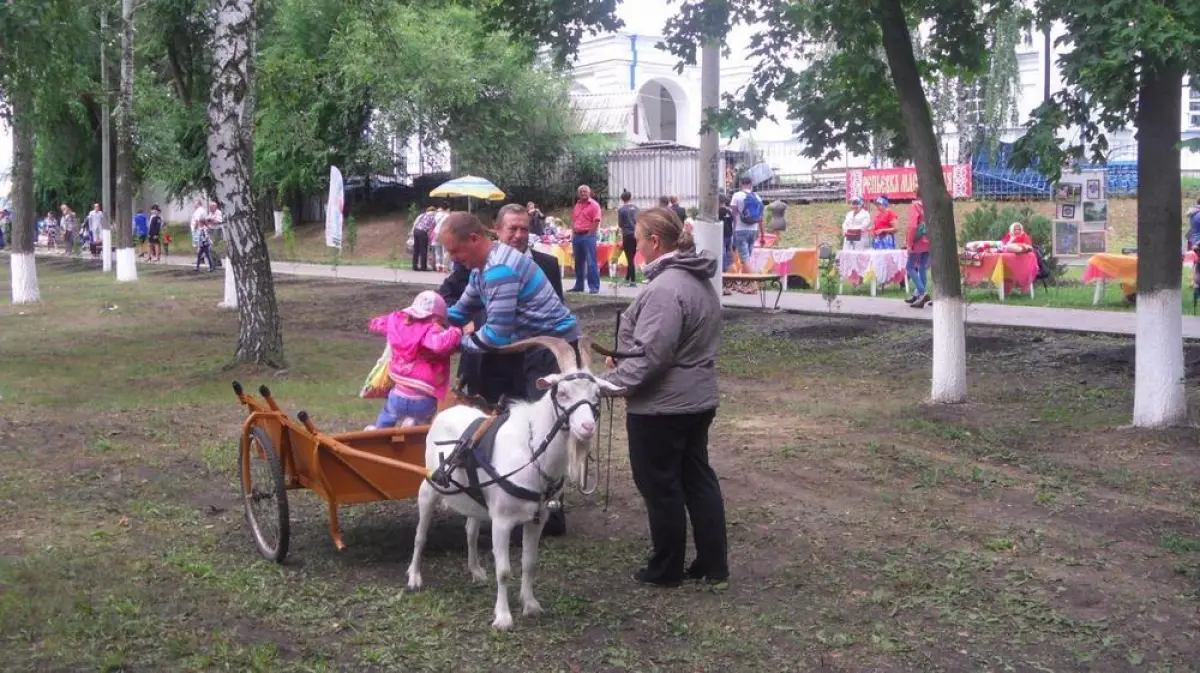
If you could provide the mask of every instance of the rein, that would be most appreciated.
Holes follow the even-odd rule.
[[[580,400],[568,407],[564,407],[557,401],[558,381],[548,390],[555,413],[555,421],[547,435],[532,452],[530,460],[505,474],[493,476],[490,480],[475,485],[480,489],[493,485],[503,486],[502,482],[509,482],[510,478],[530,466],[535,468],[547,487],[542,493],[540,499],[549,499],[562,488],[563,479],[551,480],[537,461],[547,450],[556,437],[565,429],[573,412],[580,407],[586,405],[592,409],[594,417],[598,420],[600,405],[594,404],[589,400]],[[452,491],[443,490],[435,486],[443,495],[454,495],[469,491],[469,487],[451,479],[451,483],[459,490]],[[587,372],[574,372],[564,376],[560,381],[587,379],[594,380],[594,376]],[[457,444],[464,441],[460,438],[455,440],[438,441],[439,445]],[[586,481],[586,462],[584,479]],[[532,434],[532,423],[529,430]]]

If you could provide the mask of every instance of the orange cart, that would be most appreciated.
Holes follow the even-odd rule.
[[[234,393],[249,411],[240,436],[239,469],[246,518],[258,549],[265,558],[281,563],[287,555],[290,531],[287,490],[304,488],[319,494],[328,506],[330,534],[338,550],[344,550],[338,522],[338,506],[415,497],[422,482],[431,473],[424,460],[428,426],[359,431],[329,435],[319,432],[306,412],[300,411],[294,421],[281,411],[265,385],[260,387],[261,399],[245,393],[239,382],[233,382]],[[448,395],[443,406],[459,402]]]

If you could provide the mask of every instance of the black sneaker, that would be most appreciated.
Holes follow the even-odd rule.
[[[682,586],[682,580],[666,580],[659,578],[651,578],[648,573],[648,569],[644,567],[637,570],[633,575],[633,579],[637,582],[644,584],[661,588],[677,588]]]
[[[685,576],[688,580],[701,581],[710,584],[719,584],[728,582],[728,572],[722,576],[716,576],[710,575],[704,570],[697,567],[694,562],[685,572]]]

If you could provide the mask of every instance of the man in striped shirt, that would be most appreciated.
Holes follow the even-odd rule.
[[[556,294],[547,276],[530,257],[506,245],[491,241],[484,226],[473,214],[460,212],[449,215],[443,224],[440,239],[452,261],[471,269],[468,285],[459,300],[448,312],[450,324],[461,326],[467,324],[479,312],[485,312],[486,322],[463,342],[465,348],[480,350],[480,345],[503,346],[533,336],[551,336],[575,343],[580,336],[577,321]],[[536,387],[536,379],[558,371],[554,355],[544,348],[525,352],[524,378],[527,399],[536,400],[544,393]]]

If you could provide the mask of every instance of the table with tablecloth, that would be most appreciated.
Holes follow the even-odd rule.
[[[880,283],[889,283],[898,284],[903,282],[906,276],[907,250],[893,249],[873,249],[869,250],[842,250],[837,252],[837,262],[842,282],[848,281],[851,285],[856,286],[866,282],[870,284],[871,296],[875,296]]]
[[[1095,283],[1094,305],[1099,304],[1103,294],[1105,283],[1112,280],[1120,283],[1124,295],[1129,296],[1136,293],[1137,283],[1137,255],[1126,255],[1103,253],[1090,256],[1082,278],[1083,283]],[[1182,258],[1183,266],[1194,267],[1197,257],[1193,251],[1187,251]]]
[[[574,273],[574,266],[573,249],[571,243],[556,243],[551,245],[535,242],[533,248],[539,251],[552,254],[558,261],[564,275]],[[620,245],[612,242],[597,243],[597,259],[601,274],[606,272],[611,258],[620,252]]]
[[[597,242],[597,258],[600,274],[624,275],[626,261],[622,254],[622,244],[618,241]],[[558,260],[564,275],[574,274],[573,248],[571,242],[548,242],[544,239],[532,241],[533,248],[541,252],[552,254]],[[795,253],[786,259],[785,269],[778,272],[801,276],[811,283],[815,283],[817,275],[816,249],[789,249],[799,251],[812,250],[812,262],[810,270],[807,255],[802,253],[797,260]],[[752,253],[752,258],[761,250],[790,250],[770,248],[778,242],[778,234],[765,234],[765,247],[757,245]],[[777,268],[783,256],[770,253],[770,260]],[[639,252],[634,261],[639,270],[645,263]],[[610,273],[609,266],[611,260],[619,263],[614,273]],[[765,257],[760,257],[765,262]],[[752,259],[752,264],[757,263]]]
[[[752,250],[749,264],[741,265],[739,261],[731,271],[758,274],[772,273],[782,276],[786,287],[786,278],[791,275],[800,276],[811,286],[815,286],[818,278],[818,252],[816,248],[776,248],[756,247]]]
[[[983,253],[976,264],[960,264],[963,284],[972,287],[978,287],[991,283],[996,286],[1001,300],[1011,293],[1013,289],[1026,289],[1032,298],[1034,291],[1033,287],[1039,271],[1038,255],[1032,251],[1021,253]]]

